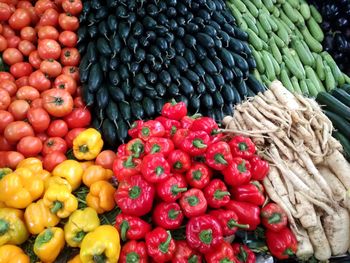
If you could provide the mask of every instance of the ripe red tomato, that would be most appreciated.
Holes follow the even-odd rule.
[[[48,89],[51,87],[51,83],[47,76],[40,70],[36,70],[36,71],[32,73],[29,77],[29,85],[34,87],[35,88],[40,91],[43,91]]]
[[[51,89],[42,93],[43,105],[44,109],[51,115],[55,117],[62,117],[68,115],[73,109],[73,101],[72,97],[66,90],[60,89]]]
[[[2,89],[0,89],[0,110],[6,110],[9,106],[11,102],[11,98],[9,94],[6,90]]]
[[[54,40],[50,39],[42,39],[44,40],[40,40],[38,44],[38,49],[39,55],[41,59],[58,59],[60,56],[61,52],[61,48],[58,42]]]
[[[6,38],[1,35],[0,36],[0,52],[2,52],[8,48],[8,44]]]
[[[69,75],[78,83],[80,80],[79,74],[79,70],[78,67],[72,66],[64,66],[62,70],[62,74]]]
[[[40,70],[44,73],[50,76],[51,77],[56,77],[61,74],[62,70],[62,67],[60,63],[53,59],[43,60],[40,66]]]
[[[78,66],[80,61],[80,55],[79,51],[75,48],[63,48],[61,52],[60,60],[63,66]]]
[[[29,122],[32,126],[35,132],[39,133],[44,131],[47,129],[48,129],[50,122],[50,117],[48,113],[42,108],[31,108],[28,110],[27,117]]]
[[[15,100],[9,105],[8,110],[13,116],[15,119],[16,120],[23,120],[26,118],[28,110],[30,109],[30,106],[28,102],[24,100]]]
[[[40,16],[40,15],[44,14],[45,11],[51,8],[56,9],[57,9],[57,7],[52,1],[48,0],[38,0],[37,2],[36,0],[35,6],[34,6],[36,14]]]
[[[35,13],[35,9],[34,7],[30,7],[27,9],[30,15],[32,24],[36,25],[37,23],[38,25],[39,20],[39,16]]]
[[[79,15],[82,10],[83,6],[81,0],[63,0],[62,3],[62,7],[64,11],[73,15]]]
[[[5,137],[0,135],[0,151],[11,151],[15,149],[14,144],[10,144],[6,139]]]
[[[30,63],[26,62],[19,62],[14,64],[10,67],[10,71],[12,75],[16,78],[19,78],[25,76],[29,76],[33,71],[33,69]]]
[[[12,114],[5,110],[0,110],[0,134],[3,134],[4,131],[6,126],[10,123],[14,121],[14,116],[13,118]]]
[[[19,1],[16,6],[18,8],[28,8],[33,7],[33,6],[30,1]]]
[[[49,138],[47,134],[43,132],[44,133],[36,133],[36,137],[38,137],[41,141],[43,143]]]
[[[5,49],[2,55],[2,57],[5,63],[9,65],[12,65],[16,63],[24,61],[23,60],[23,56],[21,52],[18,49],[14,48],[9,48]]]
[[[58,20],[59,14],[55,9],[51,8],[45,11],[41,17],[38,25],[43,26],[55,26],[58,24]]]
[[[22,121],[15,121],[10,123],[5,127],[4,134],[5,137],[10,143],[14,143],[18,141],[22,138],[26,136],[34,136],[34,132],[31,126],[31,125],[26,122]]]
[[[79,21],[77,17],[70,15],[72,14],[66,13],[61,13],[58,18],[58,22],[60,27],[64,30],[75,31],[79,28]]]
[[[15,82],[17,86],[17,88],[23,87],[24,86],[28,86],[29,84],[29,77],[27,76],[23,76],[25,77],[18,78]]]
[[[6,154],[6,165],[3,167],[8,167],[12,169],[15,169],[19,162],[23,160],[25,157],[20,153],[16,151],[8,151]]]
[[[43,108],[42,98],[38,98],[38,99],[33,100],[31,104],[31,108]]]
[[[69,128],[69,129],[86,127],[90,124],[91,120],[91,115],[88,109],[86,108],[74,108],[72,112],[66,116],[65,115],[64,119],[67,124]]]
[[[77,44],[78,38],[76,33],[71,31],[64,31],[60,33],[59,37],[59,41],[63,46],[70,47],[75,47]]]
[[[67,149],[67,145],[65,140],[59,137],[50,137],[45,141],[43,145],[42,154],[45,156],[50,153],[53,152],[58,151],[62,153],[66,153]]]
[[[74,107],[78,108],[82,108],[86,107],[86,106],[82,98],[83,97],[77,96],[79,97],[75,97],[74,100]]]
[[[4,81],[5,80],[15,81],[15,79],[10,73],[6,72],[0,72],[0,82]]]
[[[43,165],[44,169],[50,172],[59,164],[66,160],[67,158],[64,153],[58,151],[54,151],[44,156],[43,163]]]
[[[101,152],[100,153],[96,158],[95,163],[97,165],[99,165],[106,169],[112,169],[114,160],[117,158],[116,153],[110,150],[105,150]]]
[[[42,151],[43,145],[40,139],[36,137],[32,136],[26,136],[26,137],[21,138],[17,145],[17,151],[24,155],[26,157],[32,157],[36,156]]]
[[[8,38],[12,36],[15,36],[16,34],[15,32],[9,25],[5,24],[4,23],[3,28],[2,35],[6,38]]]
[[[37,50],[33,51],[29,54],[29,56],[28,60],[31,65],[36,69],[39,69],[40,67],[40,65],[42,61],[42,59],[41,59]]]
[[[7,38],[7,43],[9,48],[17,48],[21,40],[18,36],[11,36]]]
[[[18,44],[18,48],[23,55],[28,56],[29,56],[32,51],[36,50],[36,46],[31,42],[27,40],[23,40]]]
[[[38,90],[31,86],[22,86],[17,90],[16,95],[17,99],[21,100],[25,100],[29,102],[30,103],[35,100],[35,99],[40,98],[40,94]]]
[[[20,32],[21,39],[23,40],[27,40],[33,43],[35,42],[37,37],[36,36],[36,32],[34,28],[30,26],[28,26],[23,28],[22,28]]]
[[[51,26],[41,26],[38,31],[38,38],[41,39],[48,39],[57,40],[59,37],[59,33],[57,29],[55,27]]]
[[[56,78],[53,85],[54,88],[66,90],[69,94],[73,95],[75,92],[77,88],[76,82],[71,76],[62,74],[57,77]]]
[[[50,124],[47,130],[47,134],[51,137],[59,137],[63,138],[68,132],[68,127],[67,123],[63,120],[59,119],[55,120],[53,120]]]
[[[0,21],[7,21],[11,16],[12,12],[10,6],[8,4],[0,2]]]
[[[6,90],[9,94],[10,98],[11,97],[16,94],[17,90],[17,86],[14,81],[9,80],[5,79],[7,80],[2,80],[0,83],[0,89],[2,89]]]
[[[18,30],[30,25],[31,21],[31,17],[29,12],[25,9],[23,8],[19,8],[15,10],[15,11],[11,16],[8,21],[9,24],[13,29]]]
[[[70,130],[65,137],[65,142],[66,140],[67,146],[68,148],[72,148],[73,144],[73,140],[83,131],[86,129],[84,128],[75,128],[71,130]]]

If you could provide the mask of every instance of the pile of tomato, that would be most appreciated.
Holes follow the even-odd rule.
[[[91,114],[82,102],[78,68],[80,60],[80,55],[76,45],[79,38],[75,32],[79,27],[78,17],[83,5],[81,0],[41,0],[35,1],[1,0],[0,5],[0,52],[2,56],[2,63],[8,67],[8,72],[0,71],[0,152],[1,156],[0,161],[0,167],[8,166],[13,167],[25,157],[42,156],[48,165],[52,160],[63,159],[66,152],[72,145],[72,139],[91,123]]]

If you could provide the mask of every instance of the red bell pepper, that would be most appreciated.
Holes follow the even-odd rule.
[[[251,163],[251,168],[250,170],[252,179],[255,180],[259,180],[259,181],[263,180],[266,175],[268,174],[269,170],[269,163],[258,156],[253,156],[253,157],[249,159],[250,165]]]
[[[234,211],[230,210],[216,209],[218,210],[212,210],[209,214],[215,217],[218,221],[219,222],[223,232],[223,236],[229,236],[235,234],[235,233],[238,229],[239,228],[245,229],[249,228],[249,225],[245,224],[239,224],[238,221],[238,217]]]
[[[214,179],[205,187],[203,192],[208,204],[211,208],[219,208],[226,205],[230,200],[230,192],[228,192],[227,188],[224,182],[219,179]]]
[[[141,120],[137,120],[133,122],[129,130],[128,131],[128,135],[132,138],[136,138],[138,135],[139,130],[142,126],[144,122]]]
[[[177,173],[181,173],[185,172],[190,169],[191,165],[191,159],[188,153],[185,152],[181,150],[177,149],[170,153],[168,157],[168,161],[172,172]]]
[[[156,205],[153,211],[153,213],[152,217],[153,221],[156,225],[166,229],[171,230],[178,229],[181,225],[183,221],[184,217],[183,213],[180,207],[176,202],[168,203],[163,202]]]
[[[176,245],[176,249],[175,253],[171,262],[174,263],[200,263],[202,262],[202,258],[201,254],[190,248],[187,242],[183,240],[177,240],[179,241],[175,241]]]
[[[147,154],[162,153],[166,158],[174,149],[174,144],[171,139],[158,137],[152,137],[154,138],[150,138],[146,143],[145,148],[145,153]]]
[[[215,247],[216,248],[212,250],[205,254],[205,256],[206,262],[225,263],[234,263],[237,261],[236,260],[232,246],[227,242],[225,241],[223,241]]]
[[[181,146],[183,142],[190,132],[188,129],[178,129],[175,133],[173,137],[172,138],[173,141],[176,148],[181,148]]]
[[[287,215],[285,211],[278,205],[274,203],[269,203],[261,209],[261,213],[262,223],[266,228],[276,232],[280,231],[282,228],[286,227],[288,222],[287,219]]]
[[[154,186],[149,183],[140,175],[134,175],[121,181],[115,193],[115,199],[116,203],[123,213],[129,215],[138,216],[142,216],[146,214],[151,211],[155,194]]]
[[[155,120],[161,122],[165,129],[165,135],[163,135],[167,138],[172,138],[176,132],[177,130],[181,128],[181,124],[179,121],[172,119],[167,118],[163,116],[160,116],[155,119]]]
[[[186,152],[187,152],[192,156],[196,156],[204,154],[206,151],[210,142],[210,138],[208,134],[206,132],[202,131],[191,131],[185,139],[181,145],[181,149]]]
[[[232,161],[232,157],[229,145],[225,142],[221,141],[214,143],[209,146],[205,155],[207,165],[216,170],[223,170],[229,166],[229,165]]]
[[[266,241],[268,248],[272,255],[279,259],[286,259],[296,254],[297,248],[297,241],[295,236],[289,228],[285,227],[277,232],[268,229],[265,233]]]
[[[113,165],[113,172],[115,176],[119,182],[131,176],[139,173],[140,171],[141,160],[139,159],[135,159],[131,156],[121,156],[123,157],[118,157],[114,160]]]
[[[255,230],[260,223],[260,210],[259,206],[252,204],[244,202],[234,201],[236,200],[230,200],[228,204],[225,207],[226,209],[234,211],[238,217],[238,222],[241,224],[248,224],[249,226],[248,230]]]
[[[195,114],[191,116],[185,116],[180,120],[181,124],[181,127],[185,129],[190,129],[195,119],[197,119],[202,116],[199,114]]]
[[[156,187],[157,194],[163,201],[168,202],[173,202],[180,198],[182,193],[186,191],[187,191],[187,186],[186,181],[182,175],[180,174],[174,174],[174,175],[168,178],[164,181],[159,183]]]
[[[118,146],[116,155],[118,156],[116,157],[122,157],[127,155],[126,152],[126,144],[122,144]]]
[[[170,119],[176,120],[180,120],[182,118],[187,115],[187,108],[185,103],[183,102],[176,102],[175,99],[173,99],[169,102],[164,104],[164,105],[161,111],[161,115]]]
[[[147,222],[136,216],[124,215],[126,214],[121,213],[120,214],[116,216],[116,220],[115,225],[116,229],[119,231],[121,238],[123,241],[130,240],[136,240],[143,239],[148,232],[151,231],[151,225],[147,223]]]
[[[229,143],[231,150],[232,153],[234,157],[240,157],[249,159],[251,156],[252,158],[256,151],[256,149],[255,144],[252,142],[250,138],[242,136],[234,136]]]
[[[126,145],[126,155],[131,156],[132,156],[135,158],[139,158],[143,156],[145,152],[145,146],[144,142],[140,139],[138,138],[137,138],[130,140]]]
[[[165,129],[163,125],[158,121],[153,120],[149,120],[149,121],[143,123],[143,124],[139,130],[138,135],[138,137],[145,141],[149,140],[152,137],[163,137],[165,134]]]
[[[212,135],[216,134],[219,128],[218,129],[218,125],[215,121],[215,120],[209,117],[200,117],[193,122],[190,129],[193,131],[205,131],[208,135]]]
[[[237,243],[233,243],[232,246],[234,253],[237,259],[236,262],[239,263],[254,263],[256,262],[256,258],[254,253],[246,246],[242,244]]]
[[[250,163],[247,161],[239,157],[235,157],[237,158],[233,158],[232,162],[227,166],[228,167],[221,172],[224,176],[225,183],[229,185],[234,187],[245,184],[249,183],[249,182],[251,178],[250,167]]]
[[[186,226],[186,239],[190,247],[197,250],[202,253],[207,253],[220,243],[222,242],[223,238],[221,227],[219,223],[213,216],[207,214],[199,216],[190,218]]]
[[[175,252],[176,246],[175,247],[175,242],[172,238],[170,231],[166,231],[164,228],[158,227],[146,234],[146,245],[149,257],[150,256],[157,263],[163,263],[171,260]]]
[[[207,165],[200,163],[194,163],[191,168],[187,171],[186,175],[186,179],[188,183],[190,186],[195,188],[202,189],[209,184],[210,180],[212,176],[212,171]]]
[[[118,263],[128,263],[132,262],[143,263],[148,263],[148,258],[146,245],[144,241],[138,242],[134,240],[131,240],[122,246],[122,247]]]
[[[263,205],[265,201],[264,190],[263,186],[257,181],[250,181],[249,184],[242,185],[232,188],[231,193],[233,197],[234,200],[239,201],[251,203],[259,206]]]
[[[162,153],[155,153],[157,154],[147,155],[143,158],[140,168],[141,172],[145,179],[146,180],[151,183],[158,183],[163,181],[170,177],[170,167],[168,161],[167,161]]]
[[[205,213],[207,209],[207,202],[202,191],[198,189],[193,188],[182,194],[182,196],[180,199],[180,205],[183,211],[185,216],[189,218],[192,217],[201,215]]]

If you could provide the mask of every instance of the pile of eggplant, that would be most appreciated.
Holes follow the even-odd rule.
[[[235,21],[222,0],[97,0],[86,0],[80,18],[80,22],[78,47],[82,57],[80,68],[81,81],[83,85],[83,97],[87,105],[93,109],[93,125],[101,131],[106,142],[111,146],[124,142],[127,136],[127,129],[135,120],[152,118],[159,114],[163,104],[173,98],[177,101],[184,101],[188,106],[191,113],[200,113],[221,121],[224,115],[232,115],[233,105],[248,96],[253,96],[266,88],[249,73],[257,66],[247,42],[248,35],[235,25]]]

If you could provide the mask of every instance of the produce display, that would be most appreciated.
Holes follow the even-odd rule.
[[[269,90],[242,104],[237,106],[234,115],[225,117],[223,121],[227,126],[227,132],[232,132],[252,134],[256,137],[257,148],[270,163],[270,171],[263,181],[263,185],[270,198],[280,206],[287,214],[290,226],[298,241],[298,249],[296,255],[299,259],[307,260],[313,255],[320,261],[328,260],[333,255],[342,255],[348,251],[350,243],[350,222],[348,210],[349,206],[349,200],[346,192],[350,186],[349,175],[350,165],[341,153],[342,147],[338,141],[332,137],[332,123],[314,100],[290,93],[279,81],[273,81]]]
[[[269,85],[272,80],[280,79],[286,88],[291,91],[306,95],[316,97],[317,93],[323,91],[329,91],[338,85],[342,85],[346,82],[350,83],[349,77],[341,72],[335,61],[329,53],[323,50],[322,43],[324,38],[324,34],[319,24],[322,22],[322,18],[316,8],[307,4],[305,0],[281,1],[274,2],[270,0],[265,1],[241,0],[231,0],[227,4],[241,29],[247,32],[249,36],[249,42],[252,49],[252,53],[256,61],[257,69],[256,75],[258,79]]]
[[[256,65],[247,42],[248,35],[236,26],[234,19],[221,0],[205,1],[180,1],[134,1],[128,4],[123,1],[87,1],[80,16],[79,41],[79,48],[82,58],[80,66],[80,77],[83,84],[82,92],[87,105],[92,106],[94,114],[93,126],[100,129],[107,144],[114,147],[125,141],[129,124],[138,119],[153,118],[158,114],[166,101],[173,98],[186,103],[191,113],[202,113],[219,121],[223,118],[224,114],[231,114],[233,105],[248,96],[253,96],[264,88],[250,72]]]

